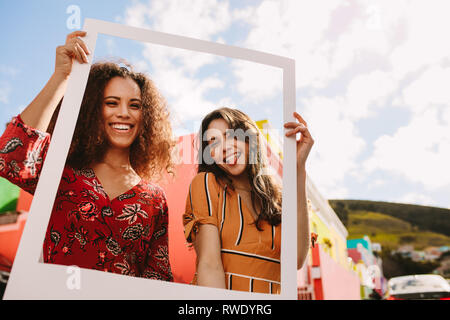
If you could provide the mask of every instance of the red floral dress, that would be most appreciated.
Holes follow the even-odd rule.
[[[169,281],[173,281],[168,252],[168,208],[163,190],[155,184],[142,181],[128,191],[111,200],[107,195],[93,170],[89,168],[78,170],[65,166],[52,211],[43,246],[44,262],[65,265],[76,265],[82,268],[94,269],[127,275]],[[0,139],[0,175],[27,191],[34,194],[50,141],[50,135],[31,128],[23,123],[19,116],[13,119]]]

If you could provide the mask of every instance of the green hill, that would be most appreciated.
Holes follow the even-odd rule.
[[[361,200],[329,200],[330,205],[335,211],[343,223],[347,226],[349,212],[364,211],[379,213],[395,218],[408,223],[412,226],[414,230],[429,231],[442,234],[450,237],[450,209],[416,205],[384,202]]]
[[[376,242],[381,244],[383,248],[392,250],[403,244],[413,244],[416,250],[420,250],[430,246],[437,246],[450,245],[450,237],[439,233],[428,231],[423,231],[410,223],[402,220],[382,213],[358,210],[353,211],[349,211],[348,216],[347,229],[349,233],[349,238],[361,238],[365,235],[369,236],[372,242]]]

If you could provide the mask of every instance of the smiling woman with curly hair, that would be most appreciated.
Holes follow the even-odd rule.
[[[131,65],[122,66],[112,62],[96,62],[91,68],[87,85],[80,109],[80,116],[77,122],[67,160],[68,164],[74,168],[80,169],[89,165],[93,162],[101,161],[109,145],[104,142],[107,140],[105,128],[103,124],[102,109],[97,107],[102,105],[104,97],[97,92],[103,92],[110,79],[116,77],[132,79],[139,87],[141,94],[142,120],[142,126],[140,131],[130,147],[130,159],[131,165],[138,175],[150,179],[159,177],[162,171],[172,172],[173,164],[171,157],[171,151],[174,145],[172,138],[172,133],[166,101],[154,84],[145,74],[134,72]],[[51,134],[54,128],[61,104],[61,102],[54,113],[47,130]]]
[[[75,266],[128,275],[169,281],[173,281],[168,252],[168,207],[164,192],[160,187],[149,181],[158,179],[164,172],[171,172],[173,165],[171,154],[175,146],[166,103],[154,84],[146,75],[133,71],[130,65],[123,66],[110,62],[99,62],[92,65],[69,152],[53,207],[43,246],[43,262]],[[76,31],[67,36],[65,45],[58,47],[56,53],[55,71],[45,87],[23,112],[13,119],[0,139],[0,175],[29,192],[34,194],[56,121],[74,59],[81,63],[88,63],[89,51],[82,39],[86,32]]]

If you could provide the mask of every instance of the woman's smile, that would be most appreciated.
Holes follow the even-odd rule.
[[[119,133],[123,134],[121,133],[129,134],[131,130],[135,125],[134,124],[126,123],[110,123],[110,127],[112,128]]]
[[[242,154],[242,152],[238,151],[235,152],[225,158],[223,162],[225,164],[232,166],[236,165]]]

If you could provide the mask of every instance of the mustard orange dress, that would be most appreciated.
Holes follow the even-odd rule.
[[[274,226],[265,221],[261,222],[262,231],[258,231],[252,214],[237,191],[227,187],[222,187],[216,180],[214,174],[202,172],[196,175],[191,183],[183,217],[183,222],[185,229],[185,237],[188,242],[193,242],[200,224],[211,224],[217,227],[221,242],[221,254],[227,289],[251,292],[266,293],[280,293],[280,262],[281,224]],[[196,285],[196,276],[192,281]]]

